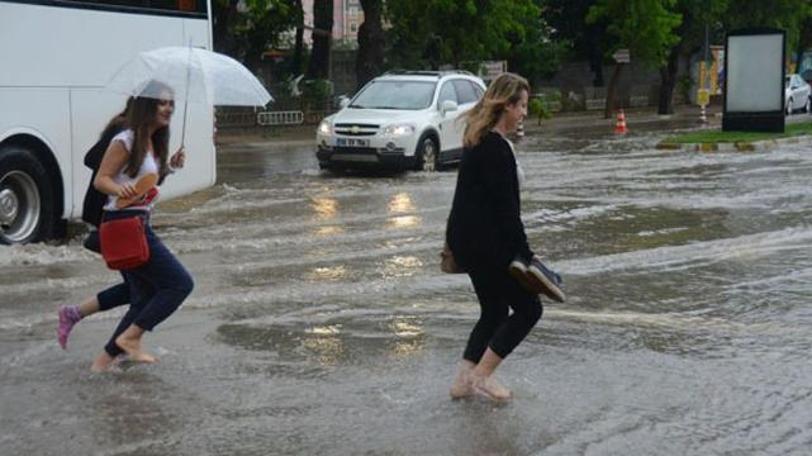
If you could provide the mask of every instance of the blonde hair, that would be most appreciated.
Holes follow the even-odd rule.
[[[484,95],[476,105],[466,114],[465,119],[466,124],[463,141],[465,147],[470,148],[479,144],[485,135],[496,125],[507,106],[516,104],[521,99],[522,91],[529,93],[530,87],[526,79],[514,73],[502,73],[492,81]]]

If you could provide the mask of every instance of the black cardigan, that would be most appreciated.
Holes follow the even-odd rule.
[[[518,255],[529,261],[533,254],[529,247],[520,214],[520,200],[516,161],[510,145],[502,136],[494,132],[488,132],[479,144],[472,148],[464,150],[458,174],[456,189],[446,232],[446,240],[458,263],[467,270],[483,267],[493,267],[506,270],[511,261]]]

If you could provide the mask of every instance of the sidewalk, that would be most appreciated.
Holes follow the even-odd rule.
[[[553,118],[542,120],[540,126],[537,119],[526,119],[524,125],[526,134],[542,134],[558,131],[562,131],[588,127],[599,127],[604,126],[611,131],[617,121],[615,115],[605,120],[602,109],[597,111],[582,111],[556,114]],[[677,105],[674,114],[666,115],[658,115],[656,107],[635,108],[624,110],[626,122],[630,130],[634,130],[634,126],[648,123],[672,120],[696,121],[699,126],[700,108],[696,106],[684,105]],[[721,106],[710,106],[706,114],[709,126],[721,126]]]
[[[270,143],[293,146],[314,144],[317,125],[297,125],[280,127],[222,128],[217,131],[215,142],[217,146],[224,146],[242,143]],[[587,127],[598,127],[605,126],[610,130],[614,127],[616,120],[614,116],[609,119],[604,119],[602,110],[597,111],[583,111],[562,113],[556,114],[553,118],[542,120],[540,126],[537,119],[525,119],[525,134],[540,135],[549,134],[553,132],[570,130]],[[695,106],[681,105],[675,107],[675,113],[670,115],[658,115],[655,107],[633,108],[625,111],[627,125],[633,130],[634,126],[653,122],[682,119],[687,121],[694,119],[699,120],[699,108]],[[707,113],[709,125],[714,126],[721,124],[720,112],[721,106],[712,106]]]

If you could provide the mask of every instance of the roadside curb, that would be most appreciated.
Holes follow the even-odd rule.
[[[808,135],[801,135],[793,137],[749,142],[719,143],[683,143],[661,142],[656,145],[656,149],[663,150],[678,150],[700,152],[764,152],[769,151],[778,146],[788,144],[796,144],[808,142],[812,142],[812,136]]]

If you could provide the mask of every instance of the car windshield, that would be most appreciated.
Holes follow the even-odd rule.
[[[372,81],[353,101],[348,107],[362,109],[381,109],[414,110],[424,109],[430,106],[433,99],[436,82],[428,81],[393,81]]]

